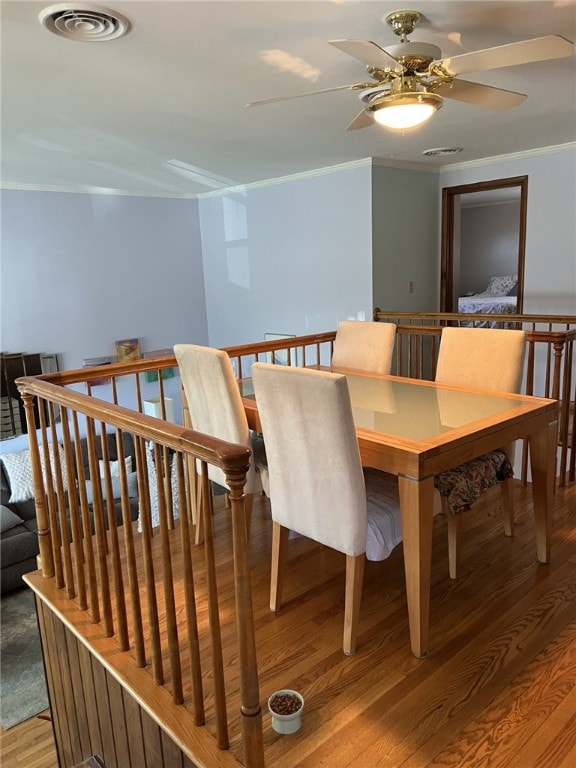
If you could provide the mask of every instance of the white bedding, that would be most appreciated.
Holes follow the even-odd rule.
[[[463,313],[478,313],[501,314],[514,314],[516,310],[517,300],[517,296],[495,296],[473,295],[458,298],[458,312]]]
[[[470,314],[515,314],[517,305],[517,296],[502,296],[473,295],[458,298],[458,312]],[[501,321],[476,320],[461,324],[476,327],[498,327],[502,328],[513,327],[509,324]]]

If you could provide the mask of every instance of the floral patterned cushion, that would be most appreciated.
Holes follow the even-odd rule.
[[[450,511],[454,514],[458,514],[467,510],[480,496],[482,492],[502,481],[513,477],[513,468],[505,452],[500,449],[481,456],[455,468],[444,472],[435,477],[435,486],[443,497],[447,498]]]

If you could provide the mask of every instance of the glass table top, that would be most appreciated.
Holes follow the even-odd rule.
[[[429,439],[463,426],[471,425],[480,420],[522,407],[525,403],[524,399],[499,393],[491,394],[474,393],[423,385],[401,378],[382,379],[346,374],[354,418],[356,426],[415,441]],[[239,382],[242,398],[254,399],[252,380],[246,379]]]

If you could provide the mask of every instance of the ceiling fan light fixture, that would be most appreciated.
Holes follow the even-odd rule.
[[[434,93],[422,92],[417,93],[411,92],[397,92],[378,98],[375,103],[369,104],[369,109],[373,114],[374,120],[379,124],[390,129],[399,130],[415,127],[423,123],[431,117],[436,111],[442,107],[443,101],[442,97]]]

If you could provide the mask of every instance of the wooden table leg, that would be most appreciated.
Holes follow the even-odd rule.
[[[405,477],[399,476],[399,487],[408,611],[411,648],[414,655],[420,658],[428,655],[429,612],[430,596],[432,538],[434,477],[429,477],[419,481]]]
[[[537,560],[542,563],[546,563],[550,561],[551,539],[551,515],[555,476],[555,452],[557,437],[557,422],[553,422],[539,432],[529,436],[530,450],[530,456],[536,537]]]

